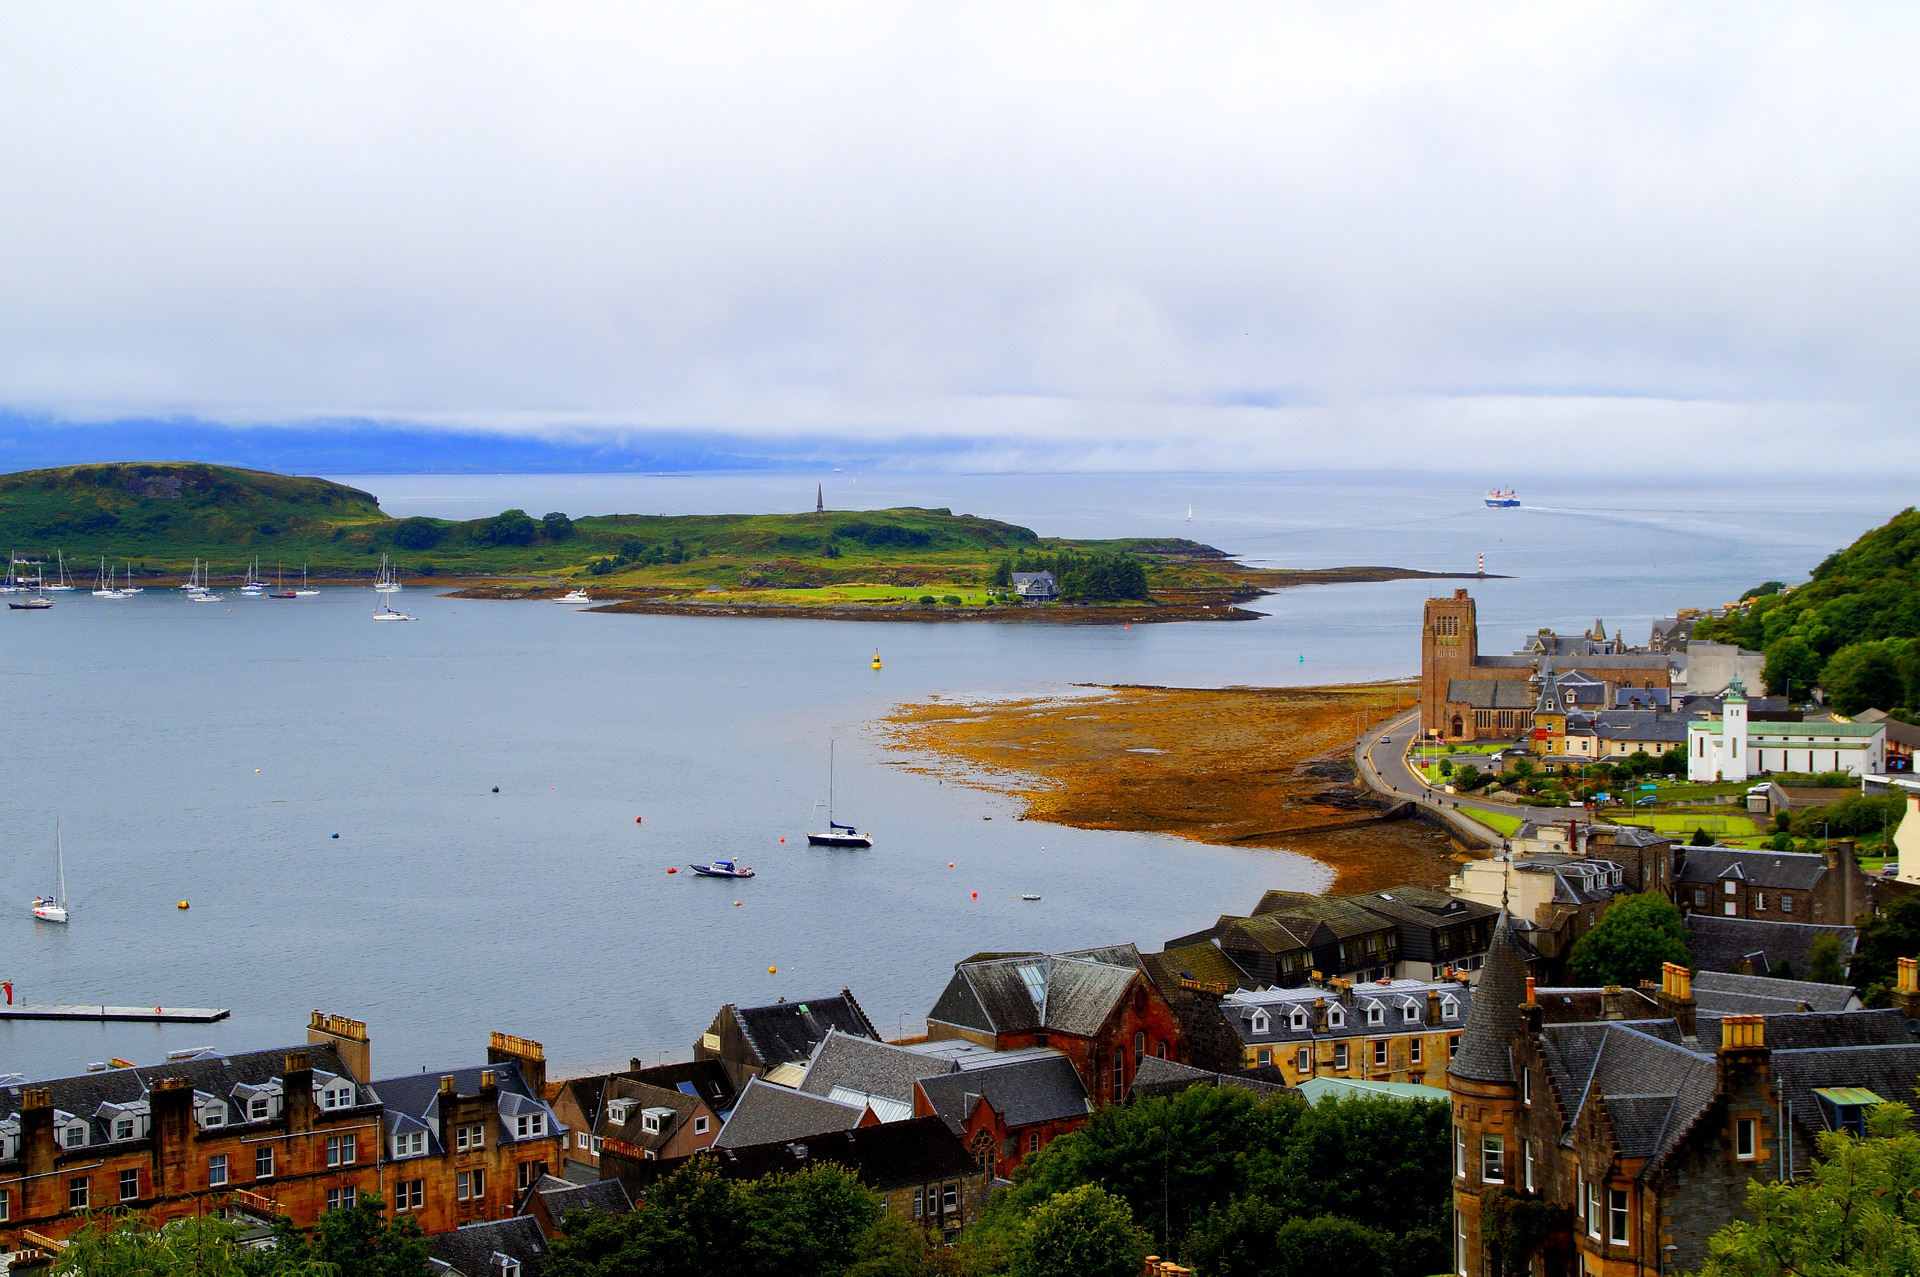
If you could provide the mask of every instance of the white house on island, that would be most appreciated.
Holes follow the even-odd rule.
[[[1688,779],[1696,782],[1741,781],[1768,772],[1844,772],[1857,777],[1882,771],[1885,749],[1885,725],[1849,722],[1749,722],[1744,684],[1737,678],[1727,689],[1720,718],[1688,724]]]

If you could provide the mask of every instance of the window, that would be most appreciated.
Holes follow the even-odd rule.
[[[1257,1035],[1268,1033],[1270,1027],[1270,1019],[1266,1013],[1261,1011],[1256,1011],[1250,1019],[1251,1032]]]
[[[1792,914],[1794,911],[1794,898],[1788,893],[1782,892],[1780,899],[1780,907],[1782,912],[1786,914]]]
[[[1416,1004],[1408,1003],[1403,1005],[1403,1022],[1410,1024],[1420,1022],[1420,1009]]]
[[[139,1171],[135,1169],[128,1169],[119,1172],[118,1185],[119,1202],[127,1202],[137,1200],[140,1195],[139,1188]]]
[[[1030,1132],[1027,1138],[1027,1152],[1030,1154],[1037,1153],[1040,1146],[1040,1134],[1036,1131]]]
[[[1530,1071],[1525,1068],[1519,1069],[1520,1094],[1524,1105],[1531,1106],[1531,1098]]]
[[[223,1154],[209,1156],[208,1182],[210,1187],[222,1187],[228,1182],[228,1156]]]
[[[253,1096],[248,1101],[247,1112],[250,1120],[259,1120],[267,1118],[270,1114],[270,1100],[265,1096]]]
[[[1273,1061],[1273,1051],[1269,1048],[1260,1048],[1257,1052],[1256,1058],[1258,1066],[1270,1066]]]
[[[321,1092],[321,1109],[330,1110],[352,1106],[353,1086],[344,1082],[329,1086]]]
[[[1736,916],[1737,906],[1735,901],[1729,900],[1724,903],[1723,912],[1724,916]]]
[[[1370,1026],[1377,1026],[1385,1023],[1385,1008],[1376,1002],[1369,1005],[1367,1021]]]
[[[1504,1136],[1497,1134],[1484,1134],[1482,1138],[1482,1164],[1481,1177],[1483,1182],[1497,1184],[1504,1183]]]
[[[918,1219],[923,1217],[923,1190],[915,1189],[913,1199],[913,1217]]]
[[[1311,1047],[1303,1046],[1297,1049],[1296,1058],[1296,1071],[1304,1075],[1311,1072],[1312,1066]]]
[[[1535,1192],[1534,1159],[1534,1154],[1531,1140],[1523,1140],[1523,1171],[1524,1175],[1523,1186],[1526,1192]]]
[[[1626,1245],[1629,1239],[1628,1192],[1624,1189],[1609,1189],[1608,1194],[1608,1239],[1611,1245]]]
[[[1698,908],[1703,908],[1706,904],[1706,890],[1702,887],[1696,887],[1693,892],[1694,905]]]
[[[1459,1011],[1459,1004],[1456,998],[1450,995],[1443,998],[1441,1004],[1442,1018],[1449,1021],[1457,1019]]]
[[[1451,1034],[1448,1040],[1448,1053],[1450,1062],[1457,1057],[1461,1035],[1459,1034]]]
[[[602,1137],[595,1136],[592,1141],[591,1153],[596,1156],[601,1154],[603,1146],[603,1141]]]
[[[1307,1026],[1308,1019],[1306,1011],[1296,1006],[1291,1013],[1290,1024],[1294,1031],[1304,1031]]]
[[[1454,1215],[1456,1224],[1455,1235],[1455,1270],[1458,1277],[1470,1277],[1468,1265],[1466,1228],[1464,1215],[1456,1209]]]
[[[1136,1031],[1134,1035],[1133,1048],[1133,1062],[1136,1069],[1145,1056],[1146,1041],[1144,1031]]]
[[[1766,896],[1764,891],[1756,891],[1754,898],[1754,910],[1763,912],[1766,908]]]
[[[515,1258],[502,1255],[500,1263],[500,1277],[522,1277],[522,1266],[521,1261]]]
[[[66,1127],[62,1134],[62,1142],[65,1147],[72,1148],[83,1147],[87,1141],[87,1131],[84,1125],[76,1124]]]
[[[1375,1068],[1387,1068],[1389,1059],[1389,1044],[1388,1039],[1375,1039],[1372,1043],[1372,1063]]]
[[[1743,1160],[1754,1160],[1757,1156],[1757,1120],[1750,1118],[1737,1119],[1735,1126],[1736,1158]]]
[[[69,1210],[78,1211],[88,1209],[90,1202],[90,1183],[87,1177],[81,1176],[69,1179]]]
[[[481,1149],[484,1145],[484,1124],[475,1124],[456,1128],[455,1139],[455,1151],[467,1151],[471,1149]]]
[[[1455,1161],[1455,1176],[1462,1179],[1466,1178],[1466,1147],[1464,1131],[1456,1125],[1454,1129]]]
[[[135,1123],[132,1117],[119,1117],[114,1121],[112,1138],[116,1141],[132,1140],[135,1136]]]
[[[256,1147],[254,1175],[257,1180],[272,1179],[275,1174],[275,1149],[270,1146]]]
[[[1598,1185],[1590,1182],[1587,1186],[1586,1199],[1588,1236],[1597,1240],[1601,1235],[1601,1219],[1600,1190]]]
[[[958,1188],[956,1184],[947,1184],[942,1191],[942,1213],[957,1213],[958,1207]]]
[[[541,1168],[541,1163],[523,1162],[516,1165],[516,1187],[518,1192],[525,1192],[536,1179],[536,1168]]]
[[[694,1123],[694,1131],[696,1135],[704,1134],[708,1133],[710,1126],[710,1119],[706,1116],[696,1116]]]
[[[1408,1039],[1409,1051],[1409,1061],[1411,1065],[1420,1065],[1423,1061],[1423,1043],[1420,1037],[1416,1036]]]
[[[0,1190],[0,1223],[10,1219],[10,1196],[8,1190]]]
[[[1330,1028],[1339,1028],[1344,1027],[1345,1014],[1342,1008],[1336,1006],[1329,1009],[1328,1014],[1328,1024]]]
[[[1348,1069],[1348,1043],[1339,1043],[1334,1046],[1334,1069],[1342,1071]]]
[[[210,1129],[224,1126],[225,1112],[224,1106],[214,1105],[201,1110],[200,1117],[200,1126]]]
[[[331,1211],[344,1209],[353,1210],[357,1203],[357,1188],[352,1185],[340,1188],[328,1189],[326,1193],[326,1210]]]
[[[1736,884],[1732,879],[1723,880],[1723,894],[1730,897],[1736,894]]]
[[[333,1167],[352,1164],[357,1161],[357,1137],[351,1134],[340,1136],[328,1136],[325,1142],[326,1166]]]
[[[520,1139],[542,1138],[546,1132],[546,1120],[543,1113],[520,1114],[516,1119],[516,1136]]]
[[[423,1209],[424,1201],[424,1179],[417,1178],[399,1181],[396,1186],[394,1198],[394,1208],[398,1211],[417,1211]]]
[[[424,1131],[398,1133],[393,1139],[393,1155],[396,1159],[424,1155],[426,1148],[426,1135]]]
[[[485,1195],[485,1170],[459,1171],[456,1176],[456,1199],[461,1200],[482,1200]]]
[[[1125,1055],[1123,1050],[1116,1049],[1113,1058],[1113,1069],[1112,1092],[1113,1098],[1117,1100],[1121,1097],[1124,1090],[1124,1069]]]

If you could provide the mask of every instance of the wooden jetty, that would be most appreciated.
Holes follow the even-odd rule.
[[[118,1021],[205,1024],[227,1019],[231,1013],[228,1009],[184,1007],[140,1007],[60,1004],[32,1005],[0,1005],[0,1020]]]

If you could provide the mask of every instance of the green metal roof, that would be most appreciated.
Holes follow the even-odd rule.
[[[1870,1089],[1858,1087],[1834,1087],[1832,1088],[1813,1088],[1816,1095],[1837,1106],[1872,1106],[1884,1103],[1883,1099]]]
[[[1301,1082],[1296,1088],[1311,1105],[1327,1098],[1382,1097],[1443,1103],[1450,1103],[1451,1098],[1448,1090],[1422,1085],[1381,1081],[1366,1081],[1316,1077]]]

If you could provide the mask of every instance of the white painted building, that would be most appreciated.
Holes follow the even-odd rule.
[[[1848,722],[1749,722],[1744,685],[1737,678],[1726,691],[1721,718],[1688,724],[1688,778],[1695,782],[1744,781],[1759,774],[1782,772],[1844,772],[1859,777],[1882,771],[1885,751],[1885,725]]]

